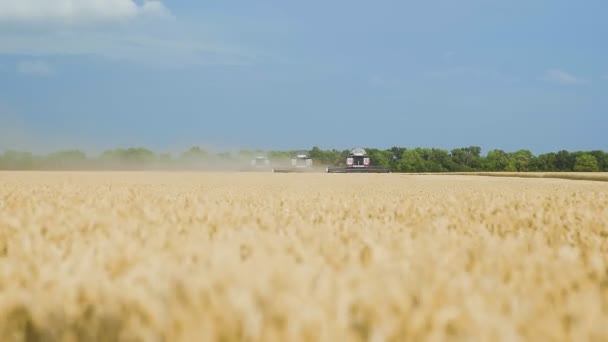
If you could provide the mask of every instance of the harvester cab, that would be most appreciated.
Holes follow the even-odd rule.
[[[367,154],[365,150],[361,148],[354,148],[349,154],[346,160],[346,166],[354,168],[364,168],[370,166],[370,159]]]
[[[364,148],[353,148],[350,152],[346,159],[346,167],[331,167],[326,170],[329,173],[388,173],[391,171],[387,168],[376,166],[372,166],[371,160]]]
[[[312,167],[312,159],[311,159],[306,151],[299,151],[292,157],[291,162],[291,166],[297,168],[308,168]]]
[[[275,168],[274,172],[284,173],[297,172],[308,172],[313,170],[313,163],[307,151],[297,151],[291,159],[290,167],[279,168]]]

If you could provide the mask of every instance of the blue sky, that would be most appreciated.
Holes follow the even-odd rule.
[[[526,148],[538,153],[567,149],[571,150],[608,149],[608,19],[608,2],[597,0],[584,1],[439,1],[245,1],[19,0],[0,0],[0,150],[11,148],[45,151],[77,147],[94,152],[120,146],[145,146],[161,151],[178,151],[194,144],[221,149],[246,147],[268,149],[325,148],[416,146],[447,148],[476,145],[485,149],[501,148],[509,151]]]

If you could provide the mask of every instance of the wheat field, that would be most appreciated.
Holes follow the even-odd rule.
[[[375,341],[607,341],[608,335],[608,183],[551,179],[524,179],[460,176],[234,173],[88,172],[0,172],[0,341]]]

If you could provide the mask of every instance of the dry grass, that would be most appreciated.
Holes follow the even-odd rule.
[[[0,173],[0,341],[45,340],[199,341],[203,340],[288,341],[312,340],[335,341],[358,340],[365,341],[478,340],[487,341],[608,340],[608,184],[598,182],[446,176],[289,174],[151,173]]]

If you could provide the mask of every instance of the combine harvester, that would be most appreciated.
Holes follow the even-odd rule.
[[[371,161],[366,151],[362,148],[353,148],[350,152],[346,160],[346,167],[330,167],[326,169],[326,173],[390,173],[390,170],[388,168],[377,166],[372,166]]]
[[[241,170],[242,172],[253,171],[271,171],[272,169],[271,163],[269,159],[265,156],[261,155],[256,157],[251,160],[250,165],[246,168]]]
[[[279,173],[286,173],[307,172],[314,172],[312,160],[309,155],[307,151],[299,151],[291,158],[291,165],[287,167],[278,168],[274,168],[272,172]]]

